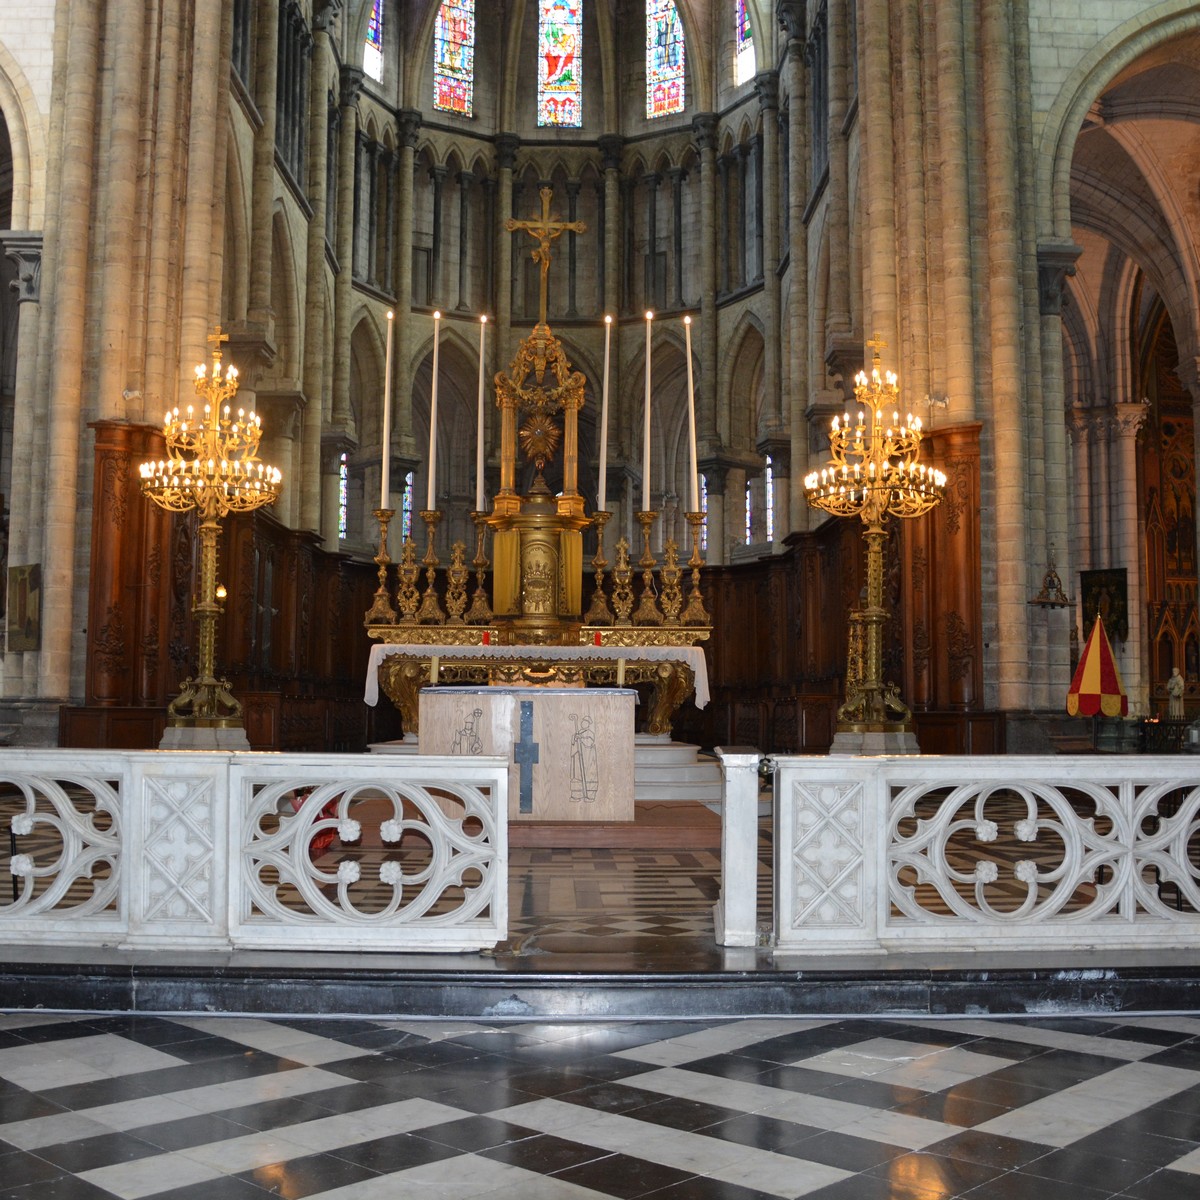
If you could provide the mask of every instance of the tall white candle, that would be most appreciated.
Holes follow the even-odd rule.
[[[434,325],[432,376],[429,433],[427,510],[431,511],[435,510],[436,483],[436,448],[440,326],[441,314],[439,310],[433,313]]]
[[[598,511],[606,511],[606,486],[608,443],[609,381],[610,375],[610,352],[612,315],[605,315],[605,337],[600,427],[598,498]]]
[[[382,402],[381,468],[381,488],[380,509],[390,509],[391,390],[392,356],[393,343],[394,312],[390,310],[386,313],[387,321],[385,364],[385,372]]]
[[[479,363],[478,384],[477,427],[476,472],[476,500],[475,509],[478,513],[483,511],[485,498],[484,489],[484,434],[485,416],[484,412],[485,400],[485,336],[487,319],[486,315],[481,315],[480,322]]]
[[[693,370],[691,343],[691,331],[692,319],[689,315],[684,317],[687,372],[690,455],[690,475],[689,482],[691,506],[689,512],[700,512],[700,497],[698,465]]]
[[[650,490],[651,434],[651,336],[653,312],[647,311],[645,315],[645,363],[644,410],[643,468],[642,511],[651,511]]]

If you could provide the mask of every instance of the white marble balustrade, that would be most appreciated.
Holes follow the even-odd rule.
[[[341,951],[473,950],[493,946],[507,936],[507,762],[501,757],[472,758],[150,752],[18,751],[0,752],[0,835],[7,836],[9,885],[0,890],[0,939],[9,944],[45,943],[220,950],[242,948]]]
[[[777,953],[853,953],[958,950],[979,954],[995,951],[1200,948],[1200,758],[1171,756],[775,758],[774,940]]]

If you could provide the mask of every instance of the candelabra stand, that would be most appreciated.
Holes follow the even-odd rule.
[[[417,623],[417,616],[420,600],[420,596],[417,582],[420,572],[420,565],[417,560],[415,543],[410,536],[403,540],[400,560],[397,566],[397,603],[400,615],[399,624],[409,625]]]
[[[663,616],[657,602],[653,571],[657,562],[650,546],[651,529],[658,515],[657,511],[639,511],[635,515],[642,528],[643,551],[638,564],[642,569],[642,594],[637,608],[633,616],[634,623],[638,625],[660,625],[663,621]]]
[[[682,573],[678,560],[678,547],[673,539],[668,539],[664,549],[664,562],[660,571],[661,591],[661,605],[665,624],[674,626],[680,624],[680,614],[683,604],[683,596],[680,584]]]
[[[471,605],[466,617],[467,622],[473,624],[489,624],[493,619],[493,614],[484,585],[484,578],[489,565],[485,552],[485,538],[487,526],[487,514],[482,511],[474,511],[471,515],[476,527],[476,553],[472,564],[476,573],[476,585]]]
[[[463,616],[467,603],[466,583],[470,573],[465,560],[465,544],[457,540],[452,547],[451,562],[447,572],[446,605],[448,616],[448,624],[459,626],[465,624]]]
[[[446,619],[436,594],[436,577],[439,561],[435,547],[436,529],[444,514],[439,510],[421,510],[420,515],[427,528],[427,547],[423,562],[426,572],[426,584],[417,618],[420,623],[444,624]]]
[[[918,517],[940,502],[944,493],[945,474],[918,462],[922,422],[910,415],[902,421],[897,410],[888,424],[884,411],[900,398],[895,374],[880,375],[878,341],[870,342],[876,347],[871,380],[861,371],[856,377],[855,398],[861,406],[854,425],[849,413],[832,419],[830,467],[805,477],[808,503],[835,515],[860,517],[866,546],[866,604],[851,620],[851,660],[847,672],[847,697],[837,714],[838,722],[833,749],[837,752],[917,752],[910,711],[901,699],[896,685],[882,679],[882,638],[888,612],[884,606],[883,563],[884,525],[889,515],[904,518]],[[861,657],[857,666],[854,661],[855,621],[861,636]]]
[[[590,626],[613,624],[614,617],[603,588],[604,575],[608,564],[604,556],[604,529],[612,514],[608,511],[595,511],[592,515],[592,520],[597,532],[597,550],[592,562],[595,583],[590,606],[584,618],[584,624]]]
[[[691,579],[687,603],[682,615],[681,622],[686,625],[710,625],[710,617],[704,604],[701,586],[701,569],[703,559],[700,548],[701,532],[706,516],[704,511],[684,513],[690,527],[691,545],[691,554],[689,560],[691,571]]]
[[[388,568],[391,562],[388,552],[388,533],[390,521],[394,515],[394,509],[382,508],[374,510],[373,514],[379,523],[380,535],[379,550],[374,559],[378,567],[378,584],[371,609],[365,614],[365,625],[392,624],[396,619],[396,610],[392,604],[388,590]]]
[[[250,748],[242,723],[242,706],[232,694],[228,680],[215,677],[216,624],[221,608],[217,595],[216,571],[221,520],[231,513],[252,511],[277,500],[281,487],[281,472],[259,461],[257,453],[261,437],[261,420],[252,412],[232,411],[229,403],[238,389],[237,370],[231,364],[222,374],[220,345],[229,338],[217,329],[209,339],[214,345],[211,376],[203,363],[196,368],[195,390],[204,403],[202,412],[174,409],[165,415],[163,432],[168,458],[140,464],[142,493],[159,507],[174,512],[196,511],[199,516],[199,587],[193,609],[198,633],[198,670],[182,684],[180,693],[168,706],[168,728],[160,745],[166,748]]]
[[[615,612],[615,626],[631,626],[631,614],[633,607],[632,577],[633,573],[629,552],[629,541],[623,536],[616,543],[616,557],[613,570],[613,590],[612,601]]]

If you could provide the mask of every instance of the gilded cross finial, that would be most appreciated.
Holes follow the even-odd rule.
[[[531,258],[540,265],[540,295],[539,324],[547,324],[548,300],[548,271],[552,256],[550,248],[552,241],[566,231],[582,233],[586,231],[586,223],[579,221],[569,222],[553,221],[550,216],[550,205],[554,190],[548,186],[543,186],[539,192],[542,203],[541,219],[523,221],[510,218],[505,221],[505,228],[510,232],[524,230],[537,240],[538,245],[531,253]]]
[[[879,334],[875,333],[872,338],[867,340],[866,345],[873,349],[873,359],[876,364],[880,359],[880,351],[887,347],[887,343],[883,341]]]
[[[213,357],[214,361],[219,363],[222,357],[222,352],[221,347],[222,343],[227,343],[230,339],[228,333],[223,333],[219,324],[214,327],[214,332],[206,337],[208,341],[213,344]]]

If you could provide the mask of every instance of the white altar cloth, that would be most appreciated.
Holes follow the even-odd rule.
[[[578,646],[406,645],[379,643],[371,648],[364,695],[365,702],[373,707],[379,700],[378,674],[385,657],[395,654],[417,658],[438,657],[448,662],[460,659],[485,660],[491,658],[499,660],[534,656],[547,661],[564,660],[619,661],[682,661],[691,669],[694,677],[696,708],[704,708],[710,700],[706,661],[703,651],[699,646],[679,647],[626,647],[582,645]]]

